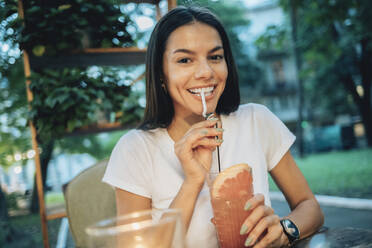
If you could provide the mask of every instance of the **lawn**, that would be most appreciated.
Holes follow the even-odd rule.
[[[48,207],[49,206],[54,205],[58,205],[62,203],[64,203],[64,197],[62,192],[58,193],[59,192],[50,192],[45,195],[45,201]]]
[[[304,158],[296,158],[296,161],[307,180],[311,188],[315,194],[333,195],[335,196],[350,197],[365,198],[372,199],[372,149],[360,149],[362,150],[339,151],[310,155]],[[270,177],[270,190],[278,190],[275,184]]]

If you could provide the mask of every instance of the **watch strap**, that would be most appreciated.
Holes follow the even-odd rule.
[[[289,219],[283,219],[279,221],[282,226],[284,234],[286,235],[289,241],[289,247],[291,247],[298,239],[299,241],[299,230],[297,226]],[[290,226],[290,228],[295,229],[294,233],[290,233],[288,230],[288,222]]]

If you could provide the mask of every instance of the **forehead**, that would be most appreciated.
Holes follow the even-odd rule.
[[[194,22],[189,24],[182,26],[174,30],[168,38],[166,46],[166,50],[170,51],[181,48],[186,49],[194,50],[201,49],[212,49],[217,46],[222,46],[222,41],[220,36],[218,32],[214,27],[198,22]]]

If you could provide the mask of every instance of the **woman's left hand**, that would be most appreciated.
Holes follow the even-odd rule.
[[[241,229],[241,235],[248,234],[245,244],[246,247],[262,248],[267,247],[280,247],[287,243],[286,240],[287,238],[284,233],[281,225],[279,216],[275,214],[272,208],[264,204],[264,196],[261,194],[256,194],[255,196],[248,200],[245,206],[245,211],[251,211],[250,215],[244,222]]]

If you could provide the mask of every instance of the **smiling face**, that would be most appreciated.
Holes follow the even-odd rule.
[[[228,71],[221,39],[218,33],[213,27],[198,22],[194,22],[178,28],[172,32],[167,41],[166,48],[163,57],[163,66],[164,80],[168,91],[172,99],[175,113],[175,117],[179,117],[184,118],[192,116],[201,116],[203,111],[202,100],[200,93],[203,89],[205,93],[205,97],[207,108],[207,113],[214,112],[217,106],[218,101],[225,88]]]

